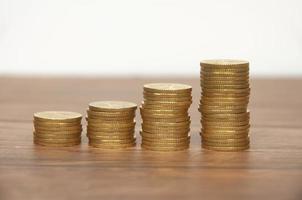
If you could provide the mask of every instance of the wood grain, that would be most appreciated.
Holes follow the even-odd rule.
[[[10,199],[52,199],[153,199],[261,199],[302,199],[302,80],[287,80],[283,79],[275,80],[252,80],[252,91],[250,107],[251,115],[251,149],[245,152],[231,153],[214,152],[201,149],[198,132],[200,128],[199,120],[200,116],[197,109],[200,90],[198,78],[183,79],[169,78],[160,80],[135,78],[131,79],[97,78],[86,79],[82,78],[21,78],[1,77],[0,82],[0,196],[1,200]],[[46,110],[67,110],[85,113],[88,103],[95,100],[126,100],[139,103],[142,99],[142,87],[144,83],[162,81],[186,83],[193,85],[193,94],[194,102],[191,109],[192,122],[191,141],[191,147],[188,151],[173,153],[158,153],[141,150],[138,144],[136,148],[125,150],[100,150],[87,147],[87,140],[84,136],[82,145],[68,148],[50,148],[35,146],[32,141],[32,116],[34,112]],[[137,133],[140,128],[138,124]]]

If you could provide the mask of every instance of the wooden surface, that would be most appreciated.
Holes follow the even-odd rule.
[[[105,100],[112,99],[133,101],[139,103],[142,99],[142,83],[159,81],[155,79],[112,79],[98,78],[91,79],[71,78],[53,78],[49,79],[27,78],[9,78],[1,77],[0,82],[0,131],[0,200],[10,199],[35,199],[39,200],[50,199],[140,199],[207,199],[298,199],[302,199],[302,80],[252,80],[252,93],[250,106],[251,116],[251,149],[245,152],[231,153],[214,152],[201,149],[198,132],[200,128],[199,120],[200,116],[197,110],[200,89],[198,78],[182,79],[164,79],[160,81],[187,83],[193,85],[194,104],[191,109],[192,122],[191,141],[191,147],[188,151],[173,153],[158,153],[141,150],[138,144],[136,148],[120,151],[99,150],[87,147],[87,138],[83,137],[82,145],[69,148],[50,148],[35,146],[32,141],[32,116],[34,112],[46,110],[67,110],[80,112],[84,114],[88,103],[95,100]],[[137,124],[137,131],[141,128]]]

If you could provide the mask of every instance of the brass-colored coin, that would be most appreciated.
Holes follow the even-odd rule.
[[[48,139],[34,136],[34,141],[35,141],[39,143],[48,143],[55,144],[70,143],[77,143],[81,141],[81,137],[77,138],[46,138]]]
[[[216,79],[218,80],[211,78],[213,79],[206,77],[202,76],[200,79],[200,83],[206,85],[243,85],[241,84],[245,85],[249,85],[249,78],[239,79],[233,79],[235,80],[228,78],[230,79],[223,80],[225,79]]]
[[[34,125],[34,129],[37,131],[42,132],[44,131],[49,132],[67,132],[65,133],[70,132],[75,132],[80,131],[81,133],[82,129],[82,126],[72,127],[58,127],[52,126],[48,127],[46,126],[42,126]]]
[[[137,144],[134,142],[135,143],[123,144],[101,144],[95,143],[91,141],[89,141],[89,145],[96,148],[111,149],[117,149],[126,148],[133,147]]]
[[[247,110],[247,106],[248,106],[247,104],[243,104],[231,105],[210,105],[200,104],[201,108],[204,110],[214,109],[214,110],[218,109],[223,110],[243,109]]]
[[[148,121],[154,122],[169,123],[180,123],[188,121],[190,121],[190,117],[188,116],[185,118],[162,118],[152,117],[154,118],[150,117],[147,117],[143,115],[142,118],[142,120],[143,122]]]
[[[116,140],[114,139],[120,140],[129,139],[127,140],[131,139],[135,139],[134,134],[122,135],[99,135],[91,134],[87,134],[87,137],[91,139],[95,139],[98,140],[96,139],[107,140]]]
[[[37,123],[38,121],[45,122],[80,122],[82,117],[82,115],[78,113],[74,112],[62,111],[43,111],[45,112],[40,112],[34,113],[34,119]]]
[[[144,101],[152,101],[157,102],[155,101],[164,102],[190,102],[192,101],[192,97],[179,97],[173,98],[169,97],[171,98],[163,97],[156,97],[148,96],[144,95]]]
[[[204,144],[208,146],[221,147],[236,147],[245,146],[249,145],[249,140],[238,142],[234,142],[220,141],[214,140],[216,141],[208,140],[203,139],[202,142],[202,144]]]
[[[202,127],[201,132],[202,130],[203,134],[209,134],[226,135],[243,134],[247,134],[249,133],[249,129],[250,125],[243,127],[244,128],[240,127],[233,128],[235,127],[223,128],[220,127],[216,128],[211,128],[213,127],[208,128]]]
[[[202,138],[210,140],[217,140],[215,139],[219,140],[222,139],[220,140],[229,139],[246,139],[249,135],[248,133],[242,134],[222,134],[224,135],[216,134],[211,134],[201,133],[199,134],[203,137]]]
[[[153,141],[151,142],[152,141],[147,141],[143,139],[142,141],[142,145],[145,145],[155,147],[166,147],[164,148],[172,147],[185,146],[189,146],[190,142],[186,141],[186,142],[173,143],[175,142],[171,143],[173,142],[166,143],[162,143]]]
[[[180,119],[181,121],[188,120],[190,118],[188,113],[183,115],[166,114],[145,114],[141,113],[142,119],[149,120],[147,119],[153,120],[151,119],[165,120],[169,120]]]
[[[144,101],[144,105],[147,106],[151,107],[154,106],[154,107],[161,106],[164,108],[166,107],[167,108],[171,107],[175,106],[173,107],[178,107],[189,108],[191,106],[192,102],[192,101],[183,102],[169,101],[153,101],[147,100],[149,101]]]
[[[169,122],[170,123],[166,122],[158,122],[144,121],[142,124],[142,126],[150,126],[154,127],[152,126],[161,127],[186,127],[190,126],[190,121],[180,122],[175,123]]]
[[[205,108],[201,109],[200,108],[198,109],[202,114],[203,115],[219,114],[238,114],[247,112],[247,109],[243,108],[239,109],[203,109]]]
[[[95,124],[108,124],[113,125],[118,124],[123,125],[127,125],[135,123],[135,120],[133,118],[124,120],[118,120],[118,119],[111,121],[107,120],[99,119],[86,118],[86,120],[88,123]]]
[[[178,98],[182,98],[191,99],[192,97],[191,92],[181,93],[165,93],[161,92],[161,93],[152,92],[144,91],[143,94],[144,97],[157,98],[168,98],[166,99],[173,98],[171,99]]]
[[[213,114],[203,115],[201,116],[207,119],[221,119],[225,118],[230,119],[237,119],[246,118],[250,118],[250,112],[248,111],[244,113],[234,114]]]
[[[245,126],[230,126],[232,127],[224,126],[213,126],[203,125],[202,128],[203,130],[208,131],[208,130],[213,131],[218,131],[216,130],[223,131],[227,131],[232,130],[230,131],[234,130],[232,131],[241,130],[246,130],[251,127],[250,126],[249,124]]]
[[[250,117],[242,118],[207,118],[203,117],[202,116],[201,121],[212,122],[220,122],[224,123],[235,122],[242,122],[251,120],[248,118]]]
[[[51,133],[47,132],[46,133],[44,132],[34,132],[36,131],[33,132],[34,136],[38,137],[47,138],[71,138],[80,137],[81,135],[81,133],[79,132],[70,134],[62,133],[64,134],[60,134],[49,132]]]
[[[163,144],[170,143],[184,143],[189,142],[190,138],[190,136],[184,137],[175,138],[174,136],[174,138],[162,137],[147,137],[145,134],[143,138],[142,136],[142,140],[146,142],[155,143],[165,143]]]
[[[121,101],[96,101],[98,102],[93,102],[89,104],[89,109],[93,111],[107,112],[116,111],[135,111],[137,107],[137,104],[131,102]]]
[[[156,110],[168,110],[181,111],[179,112],[185,111],[189,109],[190,105],[185,105],[169,104],[145,104],[143,101],[142,106],[143,109]]]
[[[240,74],[241,75],[236,74],[232,76],[231,75],[225,76],[217,75],[205,76],[205,74],[201,73],[200,75],[200,79],[204,81],[248,81],[249,79],[249,75],[247,74],[244,75]]]
[[[188,138],[189,135],[188,132],[171,133],[149,133],[145,131],[140,131],[140,135],[144,138],[161,139],[161,138],[166,139],[177,139]]]
[[[201,84],[202,89],[204,90],[219,89],[245,89],[249,88],[249,85],[247,84],[243,85],[245,84],[237,85],[213,85],[205,84]]]
[[[135,126],[131,127],[107,127],[101,126],[103,127],[97,127],[89,125],[87,127],[87,131],[92,132],[125,132],[134,131]]]
[[[203,100],[200,100],[200,105],[211,106],[232,106],[241,105],[245,105],[247,106],[249,102],[249,100],[243,101],[221,101],[215,100],[211,101],[205,100],[201,99]]]
[[[67,147],[76,146],[80,144],[81,142],[81,141],[69,143],[47,143],[39,141],[35,141],[34,139],[34,144],[43,146],[52,147]]]
[[[235,138],[221,138],[207,137],[203,137],[202,135],[202,140],[206,142],[204,143],[210,143],[217,144],[215,143],[224,144],[238,144],[250,142],[248,141],[250,140],[248,136],[247,137]]]
[[[219,151],[230,152],[243,151],[249,149],[249,145],[244,146],[230,147],[225,147],[213,146],[209,146],[205,144],[202,144],[202,147],[209,150]]]
[[[89,118],[100,119],[107,119],[111,120],[118,119],[127,119],[134,118],[135,116],[135,112],[117,112],[98,112],[87,110],[87,115]]]
[[[216,73],[214,72],[221,73],[249,73],[249,68],[238,68],[234,69],[233,67],[233,69],[229,68],[221,68],[219,69],[211,67],[201,67],[200,69],[202,73]]]
[[[87,129],[87,134],[93,136],[100,136],[98,135],[103,136],[129,136],[134,134],[134,129],[123,131],[115,131],[111,132],[105,131],[97,131],[89,129]]]
[[[74,127],[81,126],[81,123],[79,122],[52,122],[38,121],[34,121],[34,125],[40,126],[43,127],[63,127],[61,128],[68,127]]]
[[[161,93],[161,92],[168,93],[189,93],[192,91],[192,87],[190,85],[174,83],[151,83],[149,84],[145,84],[144,87],[144,91],[150,92]]]
[[[143,131],[151,133],[162,133],[160,132],[169,133],[173,133],[189,131],[190,130],[190,126],[178,127],[160,127],[148,126],[144,126],[142,123],[142,127]]]
[[[92,143],[99,144],[109,144],[107,145],[113,144],[111,145],[118,144],[132,144],[134,143],[136,139],[135,138],[127,139],[103,139],[89,138]]]
[[[201,124],[204,126],[208,126],[223,127],[232,127],[245,126],[249,124],[249,120],[243,121],[229,121],[225,122],[221,121],[205,121],[201,120]]]
[[[250,94],[248,93],[213,93],[201,92],[202,99],[203,98],[207,98],[211,99],[216,98],[217,100],[220,99],[222,100],[228,98],[226,99],[234,98],[235,101],[237,97],[238,98],[245,98],[249,97]]]
[[[89,120],[88,122],[88,126],[93,127],[107,127],[109,128],[114,127],[121,128],[134,127],[136,123],[137,122],[130,122],[132,123],[127,122],[127,123],[118,122],[114,123],[106,122],[107,123],[103,122],[98,122]]]
[[[163,152],[176,151],[180,151],[187,150],[189,147],[189,145],[185,146],[167,147],[155,146],[151,146],[144,144],[143,144],[140,146],[144,149],[152,151],[159,151]]]
[[[48,135],[46,134],[59,135],[70,135],[81,134],[82,130],[67,130],[63,131],[59,130],[52,130],[52,131],[40,129],[37,131],[36,132],[36,133],[42,135],[40,134],[44,134]]]
[[[208,60],[203,60],[200,62],[200,66],[205,67],[223,68],[248,68],[249,66],[249,62],[244,60],[228,59],[210,59]]]
[[[232,93],[249,94],[250,92],[250,88],[238,89],[222,89],[224,88],[210,89],[202,88],[202,92],[205,93],[218,93],[222,94],[227,93]]]

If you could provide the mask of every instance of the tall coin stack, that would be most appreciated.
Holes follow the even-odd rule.
[[[174,151],[187,149],[189,147],[190,139],[189,133],[190,127],[190,117],[188,113],[188,110],[192,102],[192,97],[191,95],[192,87],[188,85],[171,83],[153,83],[144,85],[144,100],[140,108],[142,119],[142,128],[141,132],[142,140],[142,146],[144,149],[156,151]]]
[[[137,106],[135,103],[120,101],[100,101],[98,102],[93,102],[89,104],[89,108],[87,111],[87,119],[86,117],[88,123],[87,128],[87,136],[89,139],[89,145],[93,147],[109,149],[117,149],[136,146],[134,133],[135,131],[135,123],[134,119]]]
[[[202,114],[201,121],[202,127],[201,131],[202,143],[203,148],[219,151],[237,151],[244,150],[249,148],[249,125],[250,114],[247,110],[249,99],[250,90],[249,83],[249,64],[247,61],[235,60],[205,60],[201,62],[201,86],[202,90],[199,110]]]
[[[39,145],[48,146],[60,147],[77,145],[81,143],[81,137],[82,127],[81,123],[82,115],[78,113],[73,112],[59,111],[47,111],[43,112],[39,112],[34,114],[34,130],[33,135],[34,143]]]

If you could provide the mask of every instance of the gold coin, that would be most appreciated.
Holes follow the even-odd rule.
[[[192,87],[190,85],[174,83],[151,83],[149,84],[145,84],[144,87],[144,91],[151,92],[162,93],[160,92],[169,93],[189,93],[192,91]]]
[[[209,121],[201,120],[201,124],[204,126],[209,126],[226,127],[232,127],[245,126],[249,124],[249,120],[241,121],[226,121],[228,122],[222,121]]]
[[[203,144],[202,143],[202,147],[209,150],[219,151],[232,152],[237,151],[241,151],[249,149],[249,145],[244,146],[230,147],[222,147],[214,146],[210,146]]]
[[[172,133],[150,133],[143,131],[141,131],[140,134],[143,138],[158,139],[178,139],[187,138],[189,136],[188,132]]]
[[[191,99],[192,97],[191,92],[181,93],[166,93],[160,92],[160,93],[144,91],[143,94],[144,97],[157,98],[169,98],[167,99],[172,98],[187,98]]]
[[[144,95],[144,101],[152,101],[167,102],[190,102],[192,101],[192,97],[191,96],[189,97],[174,97],[176,98],[168,97],[170,98],[164,97],[157,97]]]
[[[202,140],[206,142],[212,143],[216,144],[214,143],[225,144],[231,144],[236,143],[234,144],[241,143],[245,143],[250,141],[249,136],[237,138],[228,138],[224,137],[226,138],[219,137],[221,138],[215,137],[204,137],[202,134]]]
[[[202,89],[204,90],[219,89],[235,89],[233,90],[238,89],[245,89],[249,88],[249,85],[248,84],[244,85],[243,84],[241,85],[213,85],[205,84],[201,84]]]
[[[35,144],[38,145],[50,147],[69,147],[79,145],[81,142],[82,141],[70,143],[47,143],[39,141],[34,141]]]
[[[200,79],[200,83],[208,85],[249,85],[249,80],[248,78],[240,79],[225,79],[227,80],[221,79],[217,79],[217,80],[209,78],[202,76]]]
[[[81,123],[79,122],[52,122],[38,121],[34,121],[34,125],[40,126],[43,127],[74,127],[81,126]]]
[[[202,72],[200,75],[200,79],[203,81],[215,81],[213,82],[220,81],[248,81],[249,79],[249,74],[242,75],[242,74],[238,76],[238,74],[232,75],[234,76],[228,75],[229,76],[213,75],[213,74],[210,76],[205,76]]]
[[[87,134],[87,137],[91,139],[97,139],[110,140],[119,139],[117,140],[130,139],[134,139],[134,137],[135,139],[134,134],[122,135],[99,135],[91,134]]]
[[[145,134],[142,138],[142,140],[147,142],[162,143],[179,143],[188,142],[190,140],[190,136],[182,137],[174,138],[176,137],[169,138],[171,137],[147,137]]]
[[[144,149],[152,151],[160,151],[164,152],[173,151],[181,151],[185,150],[189,148],[189,145],[185,146],[169,147],[163,147],[155,146],[151,146],[144,144],[143,144],[140,146]]]
[[[219,114],[238,114],[247,112],[247,109],[243,108],[239,109],[203,109],[205,108],[201,109],[200,108],[198,109],[202,114],[203,115]]]
[[[82,115],[78,113],[74,112],[62,111],[43,111],[45,112],[40,112],[34,113],[34,120],[36,121],[53,122],[77,122],[81,121]]]
[[[214,119],[218,119],[222,118],[220,119],[226,118],[237,119],[246,118],[250,118],[250,112],[248,111],[244,113],[234,114],[214,114],[202,115],[202,117],[209,119],[216,118]]]
[[[245,68],[233,69],[228,68],[218,69],[216,67],[216,69],[212,67],[201,67],[200,70],[201,68],[201,73],[237,73],[242,74],[242,73],[244,74],[249,73],[249,68]]]
[[[134,127],[136,123],[136,122],[132,121],[134,122],[127,122],[125,123],[117,121],[115,122],[111,122],[97,121],[89,119],[88,124],[89,126],[94,127],[121,127],[119,128],[128,127]]]
[[[134,142],[135,143],[123,144],[101,144],[95,143],[91,141],[89,141],[89,145],[96,148],[111,149],[117,149],[126,148],[133,147],[137,144]]]
[[[68,133],[73,132],[81,132],[82,130],[82,126],[72,127],[57,127],[53,126],[47,127],[46,126],[44,127],[36,125],[34,125],[34,129],[37,131],[42,132],[46,131],[47,132],[64,132]]]
[[[243,126],[234,126],[230,127],[226,126],[215,126],[203,125],[202,127],[205,131],[209,130],[214,131],[218,130],[222,131],[233,130],[233,131],[238,130],[245,130],[249,128],[250,128],[250,124]]]
[[[135,111],[137,107],[137,104],[131,102],[121,101],[96,101],[98,102],[93,102],[89,104],[89,109],[93,111],[107,112],[116,111]]]
[[[148,121],[153,122],[168,123],[180,123],[188,121],[190,121],[190,117],[189,116],[185,118],[158,118],[142,116],[142,120],[143,122]]]
[[[81,141],[81,137],[77,138],[54,138],[56,139],[52,138],[43,138],[34,136],[34,141],[40,143],[46,143],[55,144],[70,143],[79,143]]]
[[[61,134],[53,133],[49,132],[51,133],[44,132],[40,133],[42,132],[34,132],[36,131],[33,132],[34,136],[38,137],[49,138],[71,138],[80,137],[81,135],[82,134],[78,132],[78,133],[67,134],[65,133]]]
[[[225,67],[232,68],[248,68],[249,66],[249,62],[244,60],[230,59],[210,59],[208,60],[203,60],[200,62],[200,66],[202,66],[207,67],[205,66],[220,68],[218,67],[225,68]]]
[[[135,138],[127,139],[103,139],[89,138],[91,142],[98,144],[132,144],[134,143],[136,139]]]
[[[216,134],[211,134],[201,133],[199,134],[203,137],[202,138],[210,140],[215,140],[215,139],[219,140],[222,139],[220,140],[229,139],[246,139],[249,135],[248,133],[244,134],[239,134],[225,135],[227,134],[222,135]]]
[[[178,127],[160,127],[148,126],[144,126],[142,123],[142,127],[143,131],[151,133],[162,133],[160,132],[169,133],[174,133],[181,132],[190,131],[190,126]]]
[[[167,143],[160,143],[152,141],[151,143],[151,141],[147,141],[143,139],[142,141],[142,145],[145,145],[155,147],[166,147],[164,148],[172,147],[185,146],[189,146],[190,143],[188,141],[184,142],[174,143],[171,142]]]
[[[131,127],[103,127],[105,126],[101,127],[97,127],[89,125],[87,127],[87,131],[92,132],[125,132],[134,131],[135,126]]]
[[[239,100],[235,101],[225,101],[213,100],[209,100],[201,99],[200,101],[200,105],[217,106],[229,106],[244,105],[248,105],[249,101],[250,100],[238,101]]]
[[[141,115],[142,119],[146,119],[146,120],[148,119],[153,120],[151,119],[166,120],[171,120],[178,119],[182,121],[187,120],[190,118],[188,113],[186,114],[181,115],[179,114],[180,115],[170,114],[149,114],[141,113]]]
[[[97,118],[106,119],[112,119],[112,120],[116,118],[118,119],[122,118],[120,119],[127,119],[134,118],[135,116],[135,112],[123,112],[125,113],[121,112],[99,112],[87,110],[87,114],[89,118],[94,118],[99,119]]]
[[[127,125],[135,123],[135,120],[133,118],[124,120],[121,120],[117,119],[112,121],[100,119],[86,118],[86,120],[88,123],[97,124],[107,124],[114,125],[116,124]]]
[[[209,140],[202,140],[202,144],[209,146],[220,147],[240,147],[249,145],[249,140],[244,141],[240,142],[232,142],[220,141],[218,142],[217,140],[213,141]]]
[[[189,109],[190,105],[185,105],[169,104],[145,104],[143,101],[142,107],[143,109],[158,110],[172,110],[181,112],[183,111],[187,111]]]
[[[164,127],[186,127],[190,126],[191,121],[190,123],[190,121],[180,122],[172,123],[174,122],[157,122],[145,121],[141,124],[144,126],[149,126]]]
[[[94,130],[88,129],[87,130],[87,134],[92,135],[96,135],[94,136],[101,135],[106,136],[106,135],[110,136],[119,135],[124,136],[133,134],[131,135],[133,135],[134,131],[134,129],[123,131],[125,130],[121,131],[115,131],[111,132],[105,131],[96,131],[93,129]]]

